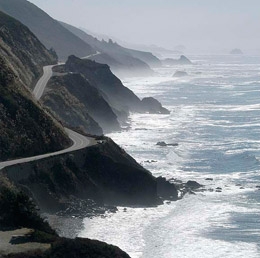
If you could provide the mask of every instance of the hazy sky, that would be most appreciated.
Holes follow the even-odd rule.
[[[83,27],[95,32],[113,36],[125,41],[133,43],[154,44],[173,49],[175,45],[183,44],[189,49],[203,49],[207,50],[230,49],[237,47],[243,49],[260,49],[260,0],[29,0],[41,8],[54,18],[71,24],[79,27]]]

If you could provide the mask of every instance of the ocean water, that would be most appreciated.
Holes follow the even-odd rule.
[[[152,96],[158,99],[171,111],[171,115],[131,114],[131,129],[118,133],[114,133],[109,135],[139,162],[156,176],[164,176],[168,178],[176,178],[184,181],[195,180],[213,190],[185,196],[182,200],[154,208],[129,208],[119,207],[119,211],[115,214],[110,214],[105,218],[84,219],[84,227],[78,236],[98,239],[118,246],[127,252],[132,258],[197,258],[235,258],[242,257],[253,258],[260,257],[260,192],[257,187],[260,182],[260,56],[228,56],[190,56],[195,64],[190,66],[161,68],[157,70],[157,76],[153,78],[132,78],[124,81],[125,85],[135,92],[139,97]],[[176,70],[185,70],[190,76],[182,78],[173,78],[172,76]],[[178,143],[178,147],[160,147],[155,145],[159,141],[164,141],[168,143]],[[215,192],[217,187],[222,187],[222,192]],[[213,181],[204,180],[213,177]]]

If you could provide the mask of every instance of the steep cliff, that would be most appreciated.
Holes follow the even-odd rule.
[[[96,204],[129,205],[153,205],[158,203],[157,183],[152,174],[141,166],[130,156],[110,139],[105,137],[99,139],[99,144],[77,151],[60,156],[52,157],[39,161],[34,161],[24,164],[5,168],[4,172],[11,180],[17,184],[26,186],[26,189],[30,189],[40,208],[44,211],[57,211],[63,207],[72,203],[76,203],[75,199],[87,200],[92,199]]]
[[[152,110],[155,111],[152,113],[160,113],[162,109],[158,110],[148,108],[143,103],[133,92],[123,85],[121,81],[111,72],[108,65],[100,64],[90,60],[86,59],[80,59],[74,56],[70,56],[67,62],[63,67],[59,67],[60,71],[69,72],[81,73],[89,82],[93,86],[97,88],[102,94],[104,98],[108,101],[109,105],[119,112],[124,113],[128,113],[129,111],[136,112],[148,112]],[[166,113],[169,113],[168,109]]]
[[[0,161],[20,157],[31,156],[61,149],[69,145],[70,141],[63,130],[33,99],[28,89],[33,82],[40,74],[42,65],[56,61],[31,32],[27,28],[17,21],[6,15],[0,12],[0,18],[2,26],[0,30],[1,39],[0,42],[0,64],[1,68],[0,75],[0,147]]]
[[[43,66],[49,64],[53,64],[57,61],[55,56],[43,46],[41,42],[30,32],[28,28],[23,25],[19,22],[7,15],[0,11],[0,25],[1,23],[0,32],[0,54],[2,58],[6,60],[13,69],[13,70],[16,75],[26,86],[31,87],[35,81],[41,75]]]
[[[39,216],[37,208],[31,199],[22,191],[14,185],[5,177],[0,172],[0,235],[1,245],[0,256],[4,258],[59,258],[82,258],[86,257],[129,258],[127,254],[117,247],[99,241],[80,238],[72,239],[60,238],[44,219]],[[15,236],[15,234],[19,234],[19,236]]]
[[[69,74],[54,76],[49,82],[44,95],[42,99],[43,103],[47,106],[66,124],[73,127],[81,127],[86,133],[90,133],[98,135],[102,134],[102,131],[98,125],[103,129],[105,133],[120,129],[120,126],[117,120],[117,116],[116,116],[107,102],[96,88],[90,85],[88,81],[80,74]]]
[[[157,68],[162,66],[162,64],[159,58],[158,58],[150,52],[148,52],[132,49],[122,47],[124,51],[125,51],[131,55],[132,56],[141,60],[146,63],[151,67],[153,68]]]

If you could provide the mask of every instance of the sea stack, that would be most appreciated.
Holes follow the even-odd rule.
[[[231,50],[230,53],[232,55],[243,55],[243,53],[241,49],[236,48],[236,49]]]

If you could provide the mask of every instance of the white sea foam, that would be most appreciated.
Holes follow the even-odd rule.
[[[201,64],[185,68],[190,75],[188,79],[182,80],[171,78],[175,68],[166,68],[157,70],[160,76],[140,80],[130,79],[126,81],[126,85],[137,93],[140,98],[151,95],[157,98],[171,111],[170,115],[131,114],[131,130],[118,133],[113,133],[109,135],[138,161],[156,176],[164,176],[168,178],[176,178],[184,181],[195,180],[204,185],[208,191],[192,196],[186,196],[183,200],[170,204],[166,204],[157,208],[128,208],[125,213],[122,207],[116,214],[110,215],[106,218],[85,219],[85,229],[81,232],[80,236],[95,238],[117,245],[129,253],[131,257],[154,258],[162,257],[169,258],[182,257],[216,258],[259,257],[260,225],[259,191],[256,187],[259,183],[260,178],[259,173],[260,167],[259,112],[260,108],[258,95],[259,91],[255,84],[259,83],[259,64],[258,57],[242,57],[233,59],[229,56],[219,57],[199,56],[195,58]],[[168,143],[179,143],[174,147],[160,147],[155,145],[159,141],[164,141]],[[216,192],[217,187],[222,188],[221,192]],[[206,178],[214,179],[207,182]],[[198,71],[203,73],[198,76]]]

